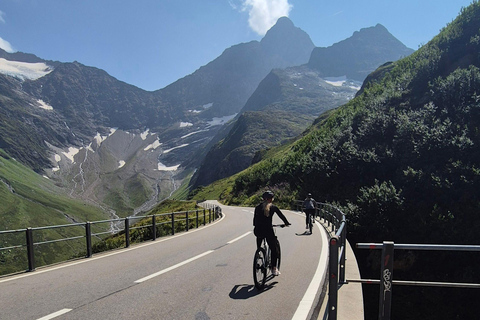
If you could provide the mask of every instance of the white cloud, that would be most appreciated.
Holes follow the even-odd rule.
[[[284,16],[288,16],[290,12],[294,5],[289,4],[288,0],[243,0],[242,11],[248,11],[249,15],[249,24],[252,30],[262,36],[276,23],[279,18]],[[232,3],[230,3],[233,7]]]
[[[9,42],[5,40],[0,37],[0,48],[10,53],[16,52],[15,51]],[[1,20],[1,16],[0,14],[0,18]]]

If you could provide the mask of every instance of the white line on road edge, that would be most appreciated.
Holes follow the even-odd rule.
[[[201,254],[189,259],[170,267],[145,277],[138,280],[134,281],[136,283],[140,283],[153,278],[160,275],[184,265],[189,263],[200,258],[213,252],[214,252],[214,250],[210,250]]]
[[[246,233],[228,242],[227,243],[227,244],[231,244],[239,240],[248,235],[252,233],[252,231],[250,231]]]
[[[55,267],[48,267],[45,269],[35,271],[17,276],[15,276],[0,280],[0,283],[6,282],[19,279],[26,277],[38,275],[43,273],[52,271],[76,265],[91,262],[100,259],[119,254],[122,254],[130,251],[139,249],[147,246],[154,245],[177,238],[178,237],[185,236],[193,233],[199,231],[203,230],[212,226],[218,223],[224,219],[225,215],[224,213],[221,218],[203,227],[196,229],[192,229],[187,232],[176,234],[172,236],[169,236],[163,239],[133,246],[129,248],[124,248],[114,252],[88,258],[83,259],[77,262],[63,264],[59,266]]]
[[[313,278],[304,295],[292,319],[293,320],[301,320],[306,319],[311,309],[315,299],[316,294],[319,288],[322,281],[325,269],[323,267],[327,265],[328,249],[328,239],[325,231],[319,224],[315,223],[319,229],[322,239],[322,245],[321,252],[325,254],[320,254],[320,259],[315,273]]]
[[[63,309],[51,314],[38,319],[36,320],[47,320],[52,319],[59,316],[69,312],[73,310],[71,309]]]

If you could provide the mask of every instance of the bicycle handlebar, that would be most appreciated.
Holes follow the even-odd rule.
[[[286,224],[273,224],[272,227],[279,227],[283,228],[287,226]]]

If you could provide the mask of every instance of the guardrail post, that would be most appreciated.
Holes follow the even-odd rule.
[[[174,213],[172,213],[171,216],[171,224],[172,230],[171,234],[174,235],[175,231],[175,225],[174,221],[175,223],[174,217]]]
[[[337,320],[338,291],[338,250],[339,240],[338,236],[334,235],[330,240],[329,253],[329,299],[328,308],[329,306],[328,319],[331,320]]]
[[[91,231],[91,224],[90,222],[86,222],[85,224],[86,240],[86,257],[88,258],[92,256],[92,250]]]
[[[206,224],[206,210],[204,207],[203,212],[203,220],[204,222],[203,223],[205,227]]]
[[[211,215],[212,211],[213,210],[209,209],[209,223],[211,223]]]
[[[379,315],[379,320],[390,320],[391,314],[392,283],[393,275],[393,269],[394,247],[394,242],[384,241],[383,244],[381,265],[380,286],[380,292]]]
[[[127,249],[130,245],[129,230],[130,229],[129,226],[129,219],[127,216],[125,219],[125,238],[126,244],[125,246]]]
[[[196,228],[198,228],[199,222],[198,224],[199,218],[199,212],[197,208],[196,213]]]
[[[156,239],[156,216],[154,215],[152,215],[152,241],[155,241]]]
[[[189,229],[189,213],[187,210],[186,215],[186,231],[190,230]]]
[[[33,271],[35,270],[34,251],[33,232],[32,227],[31,229],[30,227],[26,229],[26,241],[27,249],[28,267],[28,271]]]
[[[342,283],[346,283],[346,234],[347,236],[346,230],[347,226],[345,221],[341,235],[340,242],[341,240],[340,247],[343,248],[343,253],[340,258],[340,269],[339,282]]]

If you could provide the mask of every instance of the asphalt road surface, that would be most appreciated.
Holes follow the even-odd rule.
[[[253,258],[256,247],[255,238],[252,232],[253,208],[230,207],[222,206],[224,217],[207,226],[108,253],[94,255],[90,258],[45,268],[23,274],[0,278],[0,319],[40,319],[44,320],[51,319],[192,319],[196,320],[219,319],[309,319],[319,297],[327,263],[326,235],[317,222],[312,235],[305,234],[305,218],[303,214],[282,210],[291,223],[290,227],[277,230],[282,252],[280,275],[268,281],[263,291],[258,291],[253,284]],[[274,223],[282,223],[278,217],[274,217]]]

